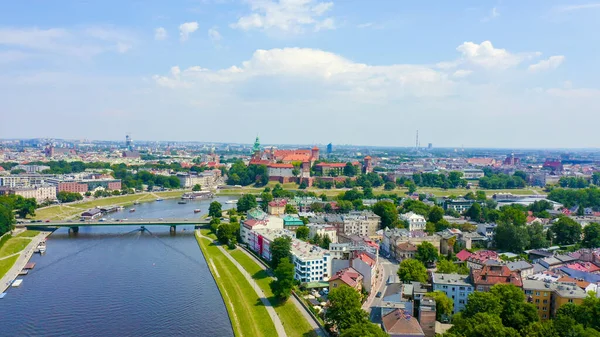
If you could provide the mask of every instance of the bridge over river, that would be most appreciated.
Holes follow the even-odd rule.
[[[16,227],[23,227],[35,229],[55,229],[61,227],[70,227],[69,231],[76,233],[78,232],[80,226],[170,226],[173,233],[176,229],[176,225],[194,225],[196,229],[201,226],[209,224],[210,220],[203,218],[179,218],[165,218],[149,219],[117,219],[76,221],[72,220],[54,220],[42,222],[34,222],[17,224]]]

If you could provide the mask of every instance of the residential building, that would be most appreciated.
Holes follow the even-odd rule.
[[[46,184],[46,185],[27,186],[13,187],[0,187],[0,195],[18,195],[24,198],[34,198],[39,203],[46,201],[51,201],[56,200],[57,194],[56,190],[56,186]]]
[[[53,176],[47,175],[41,175],[33,174],[29,175],[23,174],[16,175],[0,176],[0,187],[15,187],[26,186],[41,185],[47,183],[46,179]]]
[[[375,236],[377,231],[379,229],[381,221],[379,216],[372,212],[368,211],[361,212],[351,212],[343,217],[343,233],[347,235],[356,235],[366,237]]]
[[[350,266],[349,268],[345,268],[339,271],[330,278],[328,282],[330,291],[345,285],[350,287],[354,289],[358,292],[362,291],[363,278],[362,274]]]
[[[431,273],[431,280],[433,291],[439,290],[445,293],[447,297],[452,299],[454,304],[454,309],[453,313],[456,314],[464,309],[468,300],[468,295],[475,291],[475,287],[471,284],[469,275],[451,274]]]
[[[18,165],[14,167],[11,169],[23,170],[27,173],[40,173],[45,170],[50,170],[50,166],[42,165]]]
[[[518,272],[519,274],[523,280],[529,276],[534,274],[534,270],[533,265],[525,261],[522,260],[520,261],[509,262],[506,264],[510,270],[514,272]]]
[[[417,251],[417,245],[414,244],[410,242],[404,242],[399,244],[398,243],[395,254],[396,259],[401,260],[413,258]]]
[[[467,210],[476,202],[475,200],[459,199],[446,199],[444,203],[444,209],[447,210],[453,210],[459,213],[462,213]],[[484,202],[480,202],[481,205]]]
[[[522,280],[518,272],[511,272],[509,268],[505,265],[493,264],[495,265],[486,265],[479,269],[471,269],[471,280],[475,287],[475,291],[488,291],[494,284],[512,284],[520,288],[522,287]]]
[[[426,219],[422,215],[411,212],[410,212],[403,214],[399,215],[401,219],[407,222],[409,227],[408,226],[409,231],[421,230],[424,231],[426,226]]]
[[[493,238],[497,224],[493,223],[478,223],[477,226],[477,232],[482,235],[489,239]]]
[[[284,228],[290,230],[295,230],[299,227],[304,225],[304,222],[296,215],[287,214],[282,217],[283,223]]]
[[[578,305],[582,304],[584,299],[587,297],[587,293],[582,289],[574,282],[557,282],[553,290],[552,302],[551,306],[552,312],[552,317],[556,316],[557,311],[561,306],[565,304],[570,303]]]
[[[409,242],[417,246],[423,242],[428,242],[434,245],[439,251],[440,247],[441,239],[440,235],[428,235],[422,231],[410,231],[403,228],[401,229],[396,228],[392,229],[387,229],[383,231],[383,236],[381,242],[381,247],[385,254],[388,254],[393,257],[398,258],[399,245],[406,242]]]
[[[482,269],[485,265],[494,264],[498,264],[500,260],[498,253],[494,251],[488,250],[480,250],[473,253],[467,258],[466,262],[469,269]]]
[[[90,191],[94,191],[98,189],[109,190],[120,190],[122,186],[121,185],[121,179],[95,179],[73,180],[69,180],[65,181],[49,179],[48,180],[49,183],[56,183],[57,193],[64,191],[68,192],[77,193],[84,193]]]
[[[463,178],[467,180],[477,180],[483,177],[484,177],[484,171],[480,169],[465,169],[461,172],[463,172]]]
[[[350,262],[351,267],[360,273],[363,277],[363,287],[366,291],[370,292],[371,291],[375,281],[377,273],[377,256],[373,256],[373,255],[363,251],[354,251],[353,256]]]
[[[268,203],[268,213],[271,215],[281,215],[285,213],[285,208],[287,204],[287,200],[283,199],[277,199]]]
[[[328,236],[331,241],[331,243],[336,243],[338,242],[337,231],[335,227],[329,225],[323,224],[308,224],[307,226],[309,229],[309,237],[311,238],[315,236],[316,235],[318,235],[323,238],[323,237]]]
[[[551,283],[537,280],[527,279],[523,279],[523,290],[526,297],[526,301],[535,305],[539,316],[540,320],[546,320],[550,319],[551,315],[551,309],[552,301],[551,296],[552,294]]]
[[[312,211],[311,210],[311,205],[315,202],[320,202],[321,200],[317,198],[313,197],[294,197],[294,199],[289,201],[288,203],[296,208],[300,213],[304,213]]]
[[[426,337],[434,337],[436,334],[435,328],[436,322],[436,303],[434,299],[430,297],[424,297],[420,302],[419,310],[418,315],[418,320],[425,336]]]
[[[382,327],[385,332],[392,337],[402,337],[413,336],[417,337],[420,336],[424,337],[425,335],[419,323],[415,317],[401,309],[396,309],[389,312],[382,317]]]

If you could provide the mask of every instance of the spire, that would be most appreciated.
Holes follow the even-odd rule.
[[[254,143],[253,148],[253,152],[261,151],[260,150],[260,141],[258,135],[257,136]]]

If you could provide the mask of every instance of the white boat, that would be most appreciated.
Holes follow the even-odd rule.
[[[22,279],[17,279],[12,282],[12,287],[19,287],[22,283],[23,282]]]
[[[157,198],[156,201],[163,201],[163,199],[161,198]]]
[[[228,204],[236,204],[237,202],[237,200],[229,200],[224,203]]]
[[[44,254],[46,251],[46,246],[44,245],[45,246],[40,246],[39,248],[39,252],[40,254]]]

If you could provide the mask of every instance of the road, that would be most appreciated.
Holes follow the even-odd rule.
[[[372,307],[376,307],[380,305],[383,296],[387,287],[387,281],[390,275],[396,275],[399,265],[398,261],[388,259],[380,256],[379,261],[383,271],[383,278],[380,278],[378,283],[376,283],[369,297],[363,306],[363,309],[370,313]],[[382,296],[378,298],[376,296],[377,292],[381,292]]]

